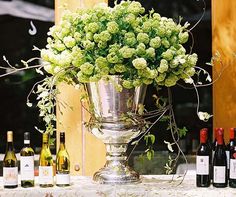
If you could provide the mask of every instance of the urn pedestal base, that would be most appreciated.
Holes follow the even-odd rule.
[[[141,182],[139,176],[139,174],[130,168],[127,163],[126,158],[127,160],[126,154],[127,144],[106,144],[107,152],[107,157],[106,155],[107,160],[105,166],[95,173],[93,177],[93,180],[101,184],[124,184],[135,183],[139,183]]]

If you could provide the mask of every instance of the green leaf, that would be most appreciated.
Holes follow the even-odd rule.
[[[181,128],[183,129],[178,128],[178,130],[180,137],[182,137],[186,136],[186,135],[188,131],[189,130],[185,127]]]
[[[149,136],[151,140],[151,143],[154,144],[155,142],[155,135],[151,134]]]

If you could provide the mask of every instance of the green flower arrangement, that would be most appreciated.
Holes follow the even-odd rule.
[[[37,93],[37,106],[40,112],[39,116],[44,120],[46,129],[44,130],[36,128],[38,131],[53,134],[55,130],[55,123],[56,119],[55,110],[56,102],[60,103],[62,101],[56,99],[59,91],[56,85],[60,82],[65,82],[73,85],[77,88],[78,85],[90,82],[96,82],[102,79],[112,80],[112,75],[119,75],[122,79],[122,85],[115,84],[119,92],[124,88],[130,89],[131,88],[152,84],[157,87],[170,87],[175,86],[179,80],[192,85],[196,92],[197,102],[197,114],[200,120],[206,121],[213,116],[205,112],[199,111],[200,105],[199,95],[197,88],[213,84],[210,74],[202,68],[196,66],[198,58],[197,54],[187,53],[183,45],[188,41],[189,35],[189,22],[182,25],[173,21],[171,18],[162,17],[157,13],[152,10],[146,15],[145,10],[139,2],[131,1],[127,0],[115,5],[112,9],[105,4],[101,4],[89,9],[81,9],[74,12],[66,11],[63,16],[60,24],[53,26],[48,33],[47,44],[45,49],[33,48],[41,52],[41,58],[33,58],[27,61],[22,61],[23,68],[12,67],[4,55],[4,59],[9,66],[11,71],[0,76],[3,77],[23,70],[34,69],[41,75],[46,75],[42,70],[43,69],[48,73],[43,80],[36,83],[33,87],[27,98],[27,106],[32,107],[29,97],[32,93]],[[133,147],[131,154],[143,136],[147,146],[146,154],[148,159],[152,158],[154,154],[153,148],[156,137],[149,132],[151,128],[156,122],[160,120],[168,122],[168,130],[172,133],[173,143],[164,141],[169,151],[173,152],[172,146],[176,145],[178,149],[176,158],[170,157],[165,167],[167,173],[172,173],[180,155],[182,155],[187,163],[187,160],[178,143],[180,135],[183,136],[187,133],[187,128],[179,129],[176,124],[172,103],[171,89],[167,88],[168,92],[167,98],[153,96],[158,110],[151,111],[146,113],[144,106],[140,106],[139,110],[139,114],[144,116],[144,112],[151,117],[157,117],[155,121],[147,127],[145,132],[142,137],[132,143]],[[199,80],[195,83],[191,76],[195,76],[199,79],[201,73],[208,76],[204,79],[210,83],[204,84]],[[214,65],[214,62],[220,62],[220,57],[217,53],[207,65]],[[37,59],[43,59],[42,64],[31,66],[28,64]],[[2,66],[1,69],[9,69]]]
[[[137,87],[143,84],[151,84],[168,87],[176,85],[178,80],[189,80],[195,73],[194,67],[198,59],[196,54],[187,54],[183,44],[188,41],[189,35],[187,28],[189,23],[183,25],[175,23],[172,19],[161,16],[152,10],[148,14],[144,14],[145,10],[139,2],[131,1],[123,1],[119,4],[116,4],[114,8],[107,7],[104,3],[89,9],[85,9],[74,12],[66,11],[63,16],[60,24],[54,26],[49,30],[46,48],[41,50],[41,56],[44,61],[44,69],[49,73],[57,76],[57,80],[76,84],[80,83],[95,82],[105,77],[106,78],[112,75],[120,75],[123,80],[122,84],[124,88],[130,88]],[[122,86],[118,88],[122,91]]]

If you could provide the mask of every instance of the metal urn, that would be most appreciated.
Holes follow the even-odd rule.
[[[143,103],[146,92],[146,86],[141,86],[137,88],[127,89],[123,88],[121,92],[117,91],[116,84],[121,85],[122,81],[119,76],[112,76],[112,79],[108,81],[104,80],[101,80],[97,82],[93,82],[86,84],[88,94],[90,103],[92,106],[95,119],[95,124],[91,127],[91,131],[95,136],[103,141],[106,147],[106,162],[104,167],[94,174],[93,179],[97,182],[103,184],[127,184],[140,182],[139,174],[130,168],[127,163],[127,154],[126,154],[128,143],[133,139],[139,136],[142,132],[142,124],[141,117],[137,113],[139,105]]]

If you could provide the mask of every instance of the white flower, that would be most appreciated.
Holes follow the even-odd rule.
[[[200,120],[207,122],[209,119],[210,118],[214,115],[211,115],[206,112],[198,112],[198,116]]]
[[[190,76],[189,78],[183,80],[186,82],[184,83],[193,84],[194,81],[193,80]]]
[[[172,147],[172,144],[171,143],[164,140],[164,143],[167,144],[167,147],[169,151],[173,152],[174,151]]]

